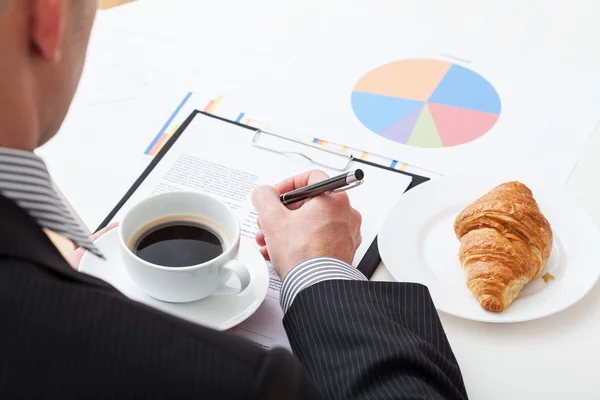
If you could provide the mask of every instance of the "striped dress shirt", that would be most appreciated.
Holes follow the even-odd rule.
[[[25,210],[42,228],[46,228],[67,238],[75,244],[88,250],[99,257],[103,257],[99,250],[94,246],[82,227],[78,224],[54,189],[50,176],[44,161],[32,152],[0,147],[0,193],[17,204],[21,208]]]
[[[296,297],[301,291],[315,284],[330,280],[343,280],[366,281],[368,280],[362,273],[352,266],[346,263],[336,259],[327,257],[320,257],[310,259],[301,263],[289,272],[284,280],[281,291],[280,301],[284,314],[288,310]]]

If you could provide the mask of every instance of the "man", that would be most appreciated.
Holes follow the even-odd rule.
[[[285,350],[264,351],[246,340],[191,324],[129,300],[107,284],[73,270],[49,240],[43,230],[55,232],[102,257],[53,192],[44,163],[31,152],[55,135],[65,116],[81,73],[96,5],[94,0],[0,0],[0,327],[0,398],[203,398],[309,399],[328,398],[351,399],[466,399],[461,374],[426,288],[419,285],[398,283],[371,283],[349,264],[360,241],[360,214],[351,207],[345,193],[311,199],[292,210],[282,207],[277,194],[326,178],[323,173],[313,172],[287,180],[276,187],[261,187],[253,195],[262,230],[256,237],[264,256],[271,260],[283,280],[282,303],[285,313],[284,324],[297,359]],[[69,257],[76,268],[80,251]]]

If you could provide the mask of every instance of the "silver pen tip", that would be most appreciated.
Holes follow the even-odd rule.
[[[347,184],[351,184],[364,179],[364,173],[360,168],[356,170],[348,173],[347,177],[346,178],[346,182]]]

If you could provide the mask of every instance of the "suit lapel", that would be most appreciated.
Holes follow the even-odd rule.
[[[26,212],[11,201],[0,195],[0,258],[5,257],[18,259],[39,265],[66,279],[105,288],[111,288],[111,286],[90,276],[74,271],[36,222]]]

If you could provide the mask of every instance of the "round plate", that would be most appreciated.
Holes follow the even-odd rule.
[[[538,319],[561,311],[579,301],[596,283],[600,274],[600,231],[583,210],[563,194],[521,179],[531,190],[543,213],[551,224],[554,236],[554,244],[550,259],[541,275],[549,271],[556,279],[545,283],[540,277],[523,288],[518,298],[501,313],[494,313],[483,310],[466,285],[466,277],[458,259],[459,243],[453,230],[454,219],[467,206],[497,185],[516,178],[493,178],[487,177],[443,177],[423,184],[406,193],[394,207],[384,224],[378,240],[381,257],[391,274],[397,281],[421,283],[428,286],[436,306],[440,311],[460,317],[478,321],[502,323],[517,322]]]
[[[259,308],[266,296],[269,283],[269,274],[267,265],[261,254],[250,244],[242,241],[239,254],[239,258],[249,269],[251,276],[251,285],[240,294],[231,296],[211,296],[195,302],[185,303],[168,303],[157,300],[147,295],[132,281],[121,262],[117,229],[113,229],[97,240],[96,244],[106,257],[106,261],[99,258],[87,252],[83,257],[80,266],[80,272],[97,277],[110,284],[126,296],[134,300],[186,320],[218,330],[227,330],[239,324],[248,318]],[[233,277],[230,283],[233,287],[237,283]]]

